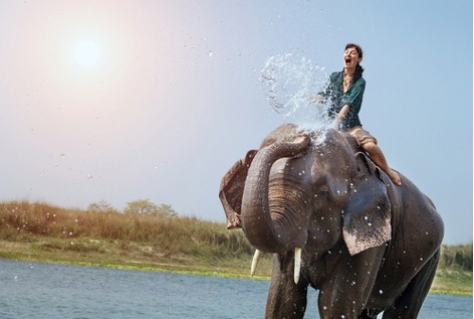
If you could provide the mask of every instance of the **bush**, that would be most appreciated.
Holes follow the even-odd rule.
[[[443,245],[442,247],[439,268],[443,269],[452,270],[461,270],[468,271],[472,272],[473,268],[473,243],[469,243],[471,244],[451,246]]]

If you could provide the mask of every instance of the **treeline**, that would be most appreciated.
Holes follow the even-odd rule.
[[[148,199],[142,199],[128,202],[123,210],[123,213],[128,214],[140,214],[159,215],[171,217],[178,215],[171,205],[165,204],[158,205],[152,202]],[[88,205],[87,211],[99,213],[120,213],[120,211],[116,209],[110,204],[102,199],[101,201],[92,203]]]
[[[253,255],[254,249],[249,243],[241,231],[228,231],[223,223],[217,223],[204,221],[191,217],[179,217],[170,205],[156,205],[147,200],[137,200],[129,203],[122,213],[112,208],[106,202],[92,203],[86,210],[76,209],[66,209],[39,202],[13,201],[0,203],[0,240],[15,241],[32,241],[42,236],[46,237],[69,238],[85,238],[126,241],[146,243],[158,247],[165,255],[178,253],[183,254],[207,256],[211,258],[221,258],[229,256]],[[439,269],[459,271],[473,271],[473,243],[469,244],[452,246],[442,245]]]

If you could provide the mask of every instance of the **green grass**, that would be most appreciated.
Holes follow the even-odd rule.
[[[32,203],[23,201],[0,202],[0,258],[19,260],[75,264],[119,268],[177,272],[230,277],[249,277],[250,265],[254,250],[241,231],[228,231],[224,223],[215,223],[192,218],[176,217],[159,215],[122,214],[114,211],[104,212],[60,208],[44,203]],[[472,294],[472,242],[470,245],[452,246],[443,246],[440,264],[431,292]],[[271,254],[265,254],[258,265],[258,279],[269,279],[271,272]]]
[[[473,279],[472,272],[447,270],[442,268],[439,268],[436,275],[433,286],[433,292],[455,294],[468,294],[472,295],[472,287]]]

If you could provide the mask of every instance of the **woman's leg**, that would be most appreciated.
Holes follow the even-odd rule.
[[[369,153],[370,157],[381,169],[387,173],[387,174],[396,185],[401,185],[401,180],[399,174],[391,169],[388,164],[384,155],[378,145],[373,142],[368,142],[361,145],[362,148]]]

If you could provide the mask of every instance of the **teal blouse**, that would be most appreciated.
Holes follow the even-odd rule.
[[[335,72],[331,74],[327,85],[324,90],[319,94],[329,101],[330,105],[328,113],[330,119],[335,119],[342,108],[347,104],[350,106],[348,114],[341,123],[340,130],[348,130],[356,126],[360,126],[362,125],[359,118],[359,114],[361,107],[366,83],[364,78],[360,77],[356,82],[351,84],[346,92],[343,94],[343,71]]]

